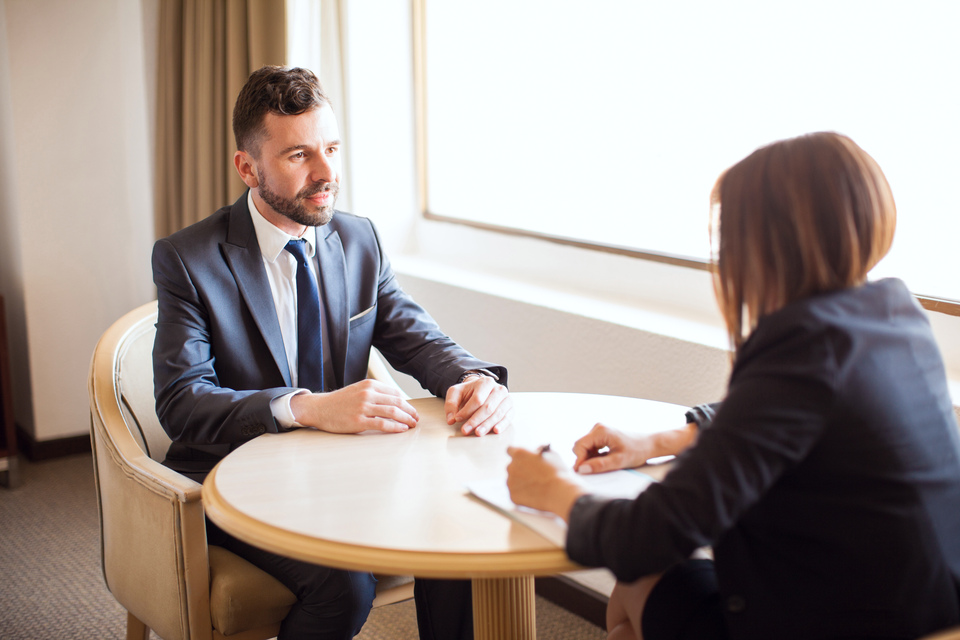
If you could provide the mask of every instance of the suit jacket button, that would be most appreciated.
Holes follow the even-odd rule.
[[[728,612],[733,613],[742,613],[746,608],[746,602],[744,598],[740,596],[734,595],[727,598],[726,607]]]

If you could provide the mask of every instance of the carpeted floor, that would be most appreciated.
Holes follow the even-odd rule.
[[[21,487],[11,490],[0,486],[0,640],[121,639],[125,637],[125,613],[104,586],[100,569],[99,534],[91,457],[86,454],[37,463],[23,463]],[[538,596],[537,601],[538,638],[544,640],[600,640],[606,636],[601,629]],[[413,601],[374,609],[358,640],[417,640],[417,631]]]

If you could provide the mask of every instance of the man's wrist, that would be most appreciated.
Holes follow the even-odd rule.
[[[308,389],[300,389],[272,399],[270,403],[270,409],[273,416],[280,427],[285,430],[305,426],[297,421],[292,406],[292,398],[295,396],[309,393]]]

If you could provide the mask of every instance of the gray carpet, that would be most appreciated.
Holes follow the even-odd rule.
[[[11,490],[0,486],[0,640],[107,639],[124,639],[126,614],[104,586],[100,569],[98,524],[91,457],[86,454],[37,463],[22,463],[21,487]],[[601,629],[539,597],[537,601],[538,640],[600,640],[606,636]],[[374,609],[358,640],[416,640],[417,634],[413,601]]]

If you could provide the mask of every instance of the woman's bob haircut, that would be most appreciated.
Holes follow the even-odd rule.
[[[801,298],[863,284],[870,269],[890,250],[896,224],[896,209],[891,190],[878,164],[849,138],[836,133],[821,132],[777,142],[759,149],[724,172],[718,179],[711,194],[714,289],[734,348],[739,348],[761,317]]]

